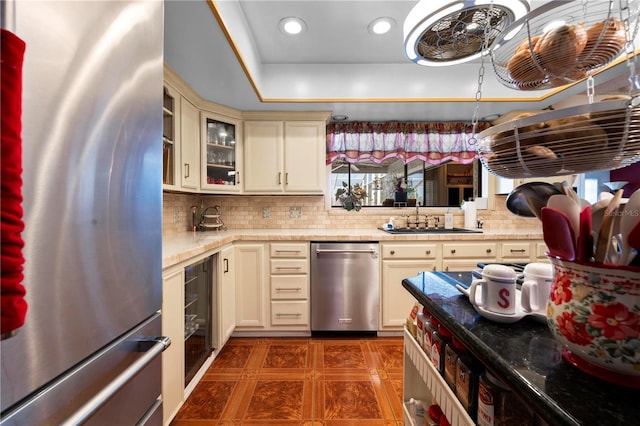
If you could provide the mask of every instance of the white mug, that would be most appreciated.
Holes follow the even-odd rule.
[[[550,294],[551,286],[554,278],[552,265],[549,263],[530,263],[524,267],[524,279],[521,291],[521,304],[524,310],[528,312],[546,312],[546,308]]]
[[[496,264],[489,264],[484,267],[482,271],[482,278],[473,280],[469,289],[469,298],[472,304],[492,312],[505,315],[513,315],[516,311],[516,274],[514,270],[508,266]],[[475,296],[478,291],[479,298]]]

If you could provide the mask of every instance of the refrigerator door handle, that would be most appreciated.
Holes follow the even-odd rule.
[[[143,369],[171,344],[171,338],[164,336],[153,338],[148,342],[155,342],[145,353],[98,393],[75,412],[75,413],[61,424],[67,426],[77,425],[83,423],[126,384],[139,372]],[[139,341],[139,347],[142,348],[144,341]]]

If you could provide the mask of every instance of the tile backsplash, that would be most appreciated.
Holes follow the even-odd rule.
[[[395,209],[391,208],[365,209],[358,212],[326,207],[324,196],[242,196],[183,194],[165,192],[163,199],[163,234],[179,233],[191,230],[192,222],[192,206],[196,211],[196,221],[199,221],[200,212],[205,208],[216,205],[220,207],[223,221],[228,229],[298,229],[302,228],[321,229],[331,228],[342,229],[370,229],[379,227],[393,216],[402,225],[402,214],[411,214],[415,212],[414,208]],[[530,230],[541,229],[539,221],[534,218],[525,218],[517,216],[506,209],[504,196],[497,195],[494,210],[478,210],[478,218],[484,222],[484,230],[512,230],[521,229]],[[452,208],[455,227],[464,227],[464,213],[458,208]],[[420,213],[441,216],[447,211],[443,208],[420,207]]]

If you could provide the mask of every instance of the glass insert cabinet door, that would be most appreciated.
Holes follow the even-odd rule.
[[[239,126],[233,121],[222,120],[209,114],[203,114],[202,122],[204,127],[203,132],[203,173],[202,186],[211,188],[214,187],[219,190],[228,190],[230,191],[239,190],[239,173],[238,169],[239,145],[238,141],[240,137],[238,134]]]

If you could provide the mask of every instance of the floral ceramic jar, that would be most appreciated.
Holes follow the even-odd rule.
[[[547,308],[547,323],[554,337],[566,346],[563,355],[566,360],[587,373],[603,379],[629,387],[640,388],[640,268],[615,265],[571,262],[550,256],[548,257],[554,268],[554,279]]]

